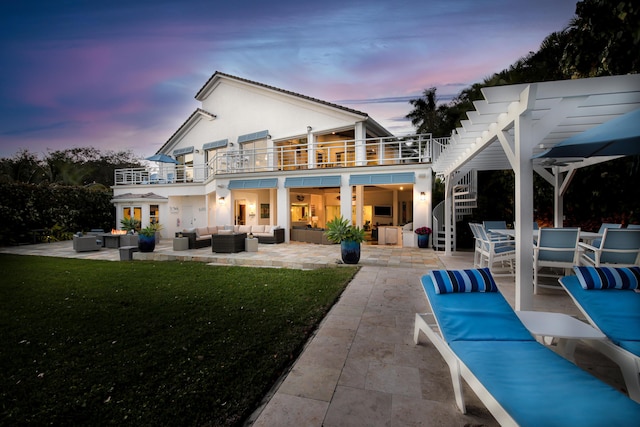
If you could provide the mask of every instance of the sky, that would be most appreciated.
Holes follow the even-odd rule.
[[[363,111],[396,135],[410,134],[414,129],[405,117],[412,109],[409,100],[419,97],[426,88],[436,87],[440,101],[447,101],[472,84],[506,68],[531,51],[536,51],[546,36],[567,26],[575,12],[576,0],[324,0],[320,3],[301,0],[261,1],[247,0],[115,0],[102,2],[91,0],[3,0],[0,4],[0,157],[12,157],[23,148],[44,157],[49,151],[91,146],[106,151],[130,150],[143,158],[156,152],[200,104],[193,97],[215,71],[219,71]]]

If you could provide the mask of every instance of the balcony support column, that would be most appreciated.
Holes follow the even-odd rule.
[[[307,136],[308,161],[308,165],[309,169],[313,169],[317,167],[316,162],[316,139],[314,134],[310,131],[308,131]]]
[[[365,122],[358,122],[355,126],[355,166],[365,166],[367,162],[366,155],[366,129]]]

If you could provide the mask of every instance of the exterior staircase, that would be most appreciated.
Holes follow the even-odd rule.
[[[470,215],[477,206],[477,173],[475,170],[470,172],[459,180],[458,184],[453,187],[453,211],[454,219],[452,222],[451,234],[453,243],[452,250],[456,251],[456,242],[457,238],[456,227],[456,223],[462,220],[466,215]],[[446,241],[445,214],[445,201],[441,201],[433,210],[433,245],[436,250],[444,250]]]

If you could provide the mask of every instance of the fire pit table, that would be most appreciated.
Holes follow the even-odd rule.
[[[117,234],[116,234],[107,233],[102,236],[104,244],[104,247],[109,248],[119,248],[120,246],[120,239],[121,235]]]

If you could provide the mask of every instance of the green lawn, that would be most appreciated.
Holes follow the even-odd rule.
[[[194,262],[116,262],[0,255],[0,367],[0,425],[44,424],[63,425],[237,425],[247,417],[285,369],[297,356],[303,344],[354,275],[357,269],[348,267],[307,271],[234,267],[216,267]]]

